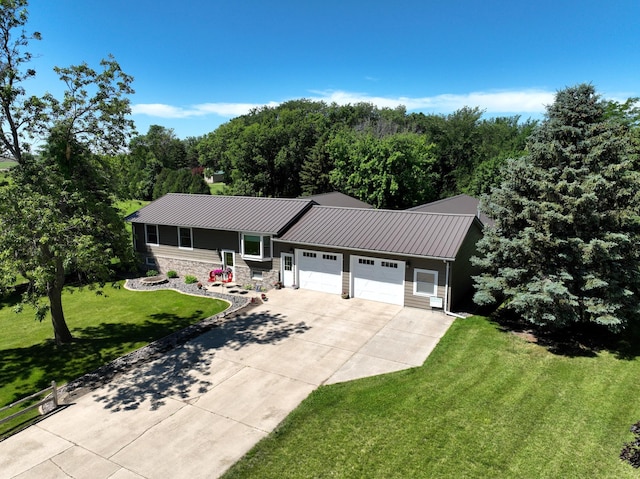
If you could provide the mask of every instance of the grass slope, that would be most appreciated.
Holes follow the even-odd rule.
[[[485,318],[457,320],[422,367],[393,374],[319,388],[274,431],[226,474],[225,478],[277,478],[342,477],[393,478],[421,477],[430,478],[583,478],[587,477],[610,478],[637,477],[635,469],[617,459],[623,443],[632,439],[628,426],[640,419],[640,360],[620,360],[608,352],[592,357],[570,357],[554,355],[542,347],[501,331]]]
[[[222,311],[228,307],[228,303],[221,300],[184,295],[173,291],[135,292],[107,286],[101,296],[86,288],[66,287],[63,296],[66,321],[76,340],[71,344],[59,347],[54,344],[50,319],[40,322],[34,321],[32,309],[26,308],[20,315],[13,312],[16,296],[4,300],[0,305],[0,327],[2,331],[0,338],[0,407],[47,387],[53,379],[60,385],[91,371],[108,362],[164,336]]]
[[[0,170],[8,169],[13,167],[17,165],[17,162],[13,160],[3,159],[1,160],[0,161]]]

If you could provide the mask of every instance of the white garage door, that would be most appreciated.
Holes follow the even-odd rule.
[[[299,283],[300,288],[336,294],[340,294],[342,287],[342,265],[343,259],[342,254],[315,251],[297,250],[297,259]]]
[[[351,263],[353,296],[359,298],[400,305],[404,305],[404,288],[405,262],[401,261],[357,256],[351,256]]]

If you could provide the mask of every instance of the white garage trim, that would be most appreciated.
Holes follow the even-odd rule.
[[[296,259],[297,275],[300,288],[336,294],[342,293],[342,281],[343,255],[339,253],[296,249]]]
[[[399,305],[404,306],[404,284],[406,263],[402,261],[389,259],[358,256],[351,256],[351,294],[353,297]]]

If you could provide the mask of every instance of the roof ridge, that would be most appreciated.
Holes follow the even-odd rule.
[[[458,213],[440,212],[422,211],[404,210],[382,209],[374,208],[352,207],[339,206],[321,205],[313,205],[312,208],[347,210],[360,210],[369,212],[404,213],[408,214],[427,215],[451,216],[474,217],[477,215],[471,213]]]
[[[312,202],[311,198],[299,198],[277,197],[263,197],[259,196],[237,195],[215,195],[200,193],[191,193],[169,192],[162,196],[169,196],[167,195],[178,196],[196,197],[211,198],[236,198],[240,199],[263,200],[284,200],[288,201],[290,200],[303,202]],[[159,197],[152,201],[156,201],[163,197]]]

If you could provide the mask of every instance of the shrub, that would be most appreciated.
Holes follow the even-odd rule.
[[[159,274],[157,270],[151,269],[146,272],[146,276],[149,277],[157,276]]]
[[[186,275],[185,278],[185,283],[188,284],[193,284],[198,282],[197,278],[195,276],[191,275]]]
[[[167,272],[167,277],[170,278],[177,278],[178,276],[177,272],[173,270],[171,270]]]

